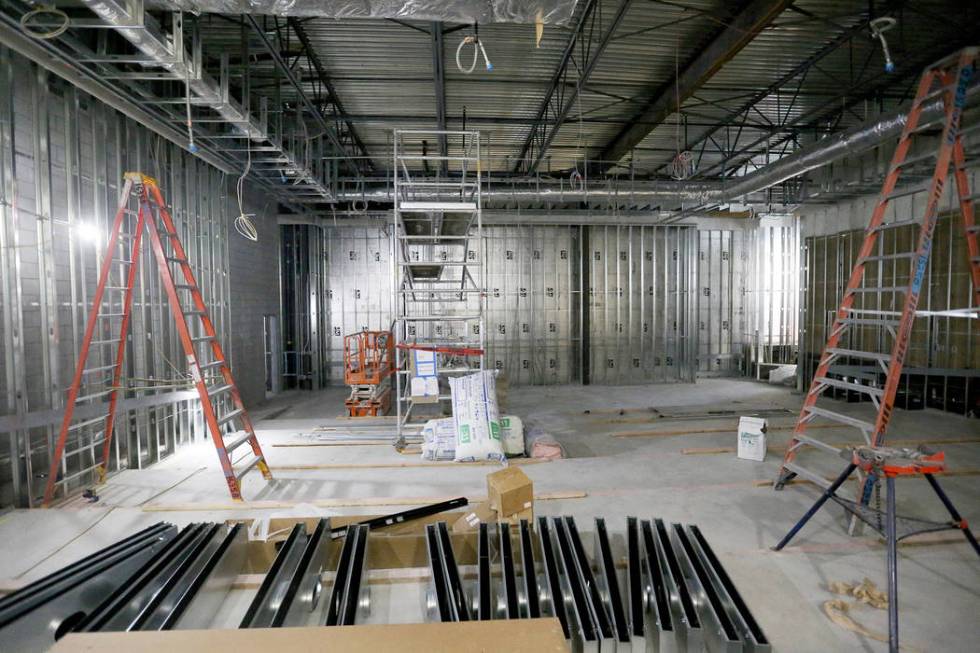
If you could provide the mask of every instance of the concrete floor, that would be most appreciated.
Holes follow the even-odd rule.
[[[701,379],[696,385],[531,387],[510,389],[507,411],[554,435],[566,447],[569,459],[523,467],[535,484],[535,492],[585,491],[585,498],[542,501],[535,506],[537,515],[574,515],[581,525],[603,515],[612,530],[624,531],[626,515],[699,524],[778,651],[887,650],[887,645],[842,629],[823,614],[821,605],[835,596],[826,587],[832,581],[855,582],[867,577],[885,589],[885,550],[876,537],[847,537],[842,528],[841,510],[832,507],[819,513],[786,551],[775,553],[769,550],[818,496],[814,485],[795,485],[777,493],[760,482],[773,479],[782,456],[773,452],[761,463],[736,459],[734,454],[683,451],[735,445],[734,419],[655,419],[645,407],[705,410],[787,409],[787,414],[769,418],[773,428],[792,425],[801,400],[787,389],[743,380]],[[445,465],[441,467],[283,470],[268,484],[256,472],[245,479],[245,498],[280,502],[275,508],[231,510],[212,447],[204,443],[186,448],[153,469],[117,474],[102,490],[98,504],[72,503],[59,509],[9,512],[0,517],[0,586],[12,587],[37,578],[160,519],[181,525],[196,521],[265,516],[357,514],[399,511],[405,506],[321,508],[309,502],[340,497],[418,497],[485,494],[486,466]],[[980,562],[959,534],[948,532],[900,547],[900,606],[903,643],[911,650],[974,651],[980,636]],[[276,444],[310,441],[312,429],[339,416],[346,390],[338,388],[316,393],[288,393],[255,411],[260,438],[272,466],[413,461],[387,446],[280,447]],[[964,472],[940,480],[966,520],[980,524],[980,422],[932,410],[896,411],[891,439],[972,440],[961,444],[942,444],[953,471]],[[898,481],[899,512],[944,520],[943,509],[922,478]],[[851,616],[871,631],[887,632],[886,613],[861,605]],[[831,475],[843,466],[834,457],[810,451],[807,460]],[[824,440],[844,442],[852,431],[831,429],[818,431]],[[769,446],[786,443],[788,430],[772,430]],[[662,435],[642,437],[612,437],[616,433],[654,430]],[[840,411],[858,415],[869,406],[841,403]]]

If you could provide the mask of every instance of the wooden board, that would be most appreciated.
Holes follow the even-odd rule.
[[[447,495],[443,496],[413,497],[356,497],[321,499],[309,501],[231,501],[219,503],[179,503],[169,504],[163,503],[147,504],[141,507],[144,512],[165,512],[239,510],[277,509],[294,507],[298,505],[310,505],[321,508],[350,507],[409,506],[424,505],[442,502],[455,498],[460,495]],[[583,498],[588,494],[583,491],[566,491],[535,494],[534,501],[560,500]],[[467,498],[472,503],[487,502],[488,496],[473,496]]]
[[[487,621],[479,622],[374,625],[334,627],[228,630],[204,630],[70,634],[56,643],[50,653],[103,653],[110,651],[133,653],[211,653],[215,651],[234,651],[238,653],[310,653],[314,651],[370,651],[374,653],[480,653],[504,649],[516,653],[566,653],[570,650],[556,618],[540,619]]]

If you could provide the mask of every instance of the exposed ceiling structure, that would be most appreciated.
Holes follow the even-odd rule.
[[[491,202],[543,208],[614,202],[628,207],[686,211],[741,200],[784,206],[797,203],[806,167],[792,161],[825,162],[831,141],[835,158],[888,137],[874,123],[897,119],[923,66],[980,39],[980,4],[934,0],[868,3],[839,0],[592,0],[537,2],[390,2],[194,0],[117,0],[77,0],[56,3],[61,13],[28,14],[28,27],[35,32],[63,32],[50,38],[30,38],[20,24],[35,4],[11,0],[0,13],[0,40],[79,85],[230,173],[243,172],[276,194],[292,212],[322,211],[357,199],[381,207],[388,196],[393,129],[476,129],[483,135]],[[888,72],[881,42],[872,33],[868,21],[884,16],[896,19],[886,38],[895,69]],[[445,148],[442,142],[414,144],[430,153]]]

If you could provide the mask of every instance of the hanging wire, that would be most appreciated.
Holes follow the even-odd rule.
[[[39,5],[38,7],[22,15],[19,22],[21,30],[29,37],[41,40],[53,39],[67,31],[70,25],[70,18],[65,12],[52,5]],[[55,26],[47,31],[40,30],[51,25]],[[55,23],[51,19],[56,19],[61,22]]]
[[[676,101],[675,140],[675,156],[668,165],[668,171],[671,177],[678,180],[684,180],[694,175],[694,156],[692,152],[681,150],[680,130],[681,116],[681,100],[679,90],[679,45],[675,42],[675,97]]]

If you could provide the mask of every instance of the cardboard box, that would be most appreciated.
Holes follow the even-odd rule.
[[[738,429],[737,458],[758,461],[764,461],[767,449],[766,436],[767,430],[767,423],[764,418],[744,417],[739,418]]]
[[[499,518],[497,521],[506,522],[514,526],[518,526],[521,520],[527,520],[533,527],[533,521],[534,517],[533,512],[533,507],[505,517]]]
[[[437,372],[438,357],[435,352],[420,350],[413,350],[411,358],[411,365],[412,377],[410,381],[410,392],[412,399],[415,403],[438,403],[439,387]]]
[[[480,522],[493,523],[497,521],[497,514],[486,501],[470,507],[461,517],[454,522],[451,530],[455,533],[465,533],[478,531]]]
[[[520,468],[511,466],[492,473],[487,476],[487,486],[490,505],[500,517],[507,517],[531,509],[533,505],[533,483]]]

